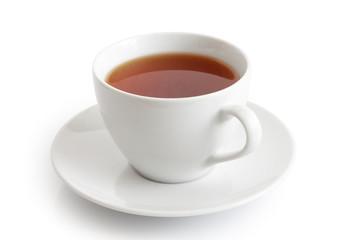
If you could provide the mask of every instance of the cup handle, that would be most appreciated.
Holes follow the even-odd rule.
[[[257,147],[261,140],[262,134],[262,130],[260,122],[258,118],[254,112],[249,108],[245,106],[235,105],[237,106],[227,106],[220,111],[221,117],[230,117],[228,116],[234,117],[240,121],[243,126],[245,130],[246,136],[246,143],[242,149],[234,152],[224,153],[216,153],[209,158],[209,162],[213,164],[233,160],[242,157],[250,153]]]

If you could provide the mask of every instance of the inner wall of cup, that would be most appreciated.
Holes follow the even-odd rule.
[[[182,52],[195,53],[210,56],[222,60],[234,68],[238,73],[241,78],[246,72],[248,65],[245,56],[239,49],[232,45],[221,40],[205,36],[193,34],[172,33],[164,34],[151,34],[127,39],[116,43],[108,47],[99,53],[94,62],[93,68],[94,72],[98,79],[105,81],[107,76],[114,68],[123,63],[136,58],[149,55],[167,53]]]

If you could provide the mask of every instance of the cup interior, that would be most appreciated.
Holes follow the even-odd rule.
[[[246,73],[248,66],[248,62],[243,52],[235,46],[220,39],[202,35],[187,33],[154,33],[130,38],[117,42],[102,50],[96,57],[93,64],[93,69],[95,77],[101,81],[105,81],[107,76],[114,68],[123,63],[136,58],[154,54],[173,53],[192,53],[205,55],[216,58],[228,64],[236,70],[241,79]]]

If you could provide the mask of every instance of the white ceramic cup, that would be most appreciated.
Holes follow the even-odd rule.
[[[102,50],[96,57],[93,64],[94,84],[98,105],[107,129],[117,145],[132,166],[144,177],[160,182],[175,183],[193,180],[205,175],[218,163],[239,158],[253,151],[261,140],[261,127],[258,119],[254,112],[246,106],[249,89],[249,63],[243,52],[233,45],[216,38],[196,34],[184,33],[155,33],[129,38],[118,42]],[[159,98],[136,95],[119,90],[106,83],[107,76],[115,67],[132,59],[148,55],[173,52],[182,52],[206,55],[222,60],[234,68],[239,74],[240,80],[225,89],[208,94],[199,96],[180,98]],[[223,152],[226,138],[232,130],[226,126],[231,118],[237,119],[245,130],[240,138],[246,143],[233,152]]]

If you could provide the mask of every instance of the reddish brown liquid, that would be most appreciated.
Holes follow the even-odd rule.
[[[164,54],[148,56],[132,60],[117,67],[110,73],[106,81],[107,83],[116,88],[134,94],[152,97],[165,98],[176,98],[197,96],[206,94],[221,90],[235,83],[239,78],[237,72],[224,63],[214,58],[201,55],[182,53],[173,53],[171,54]]]

